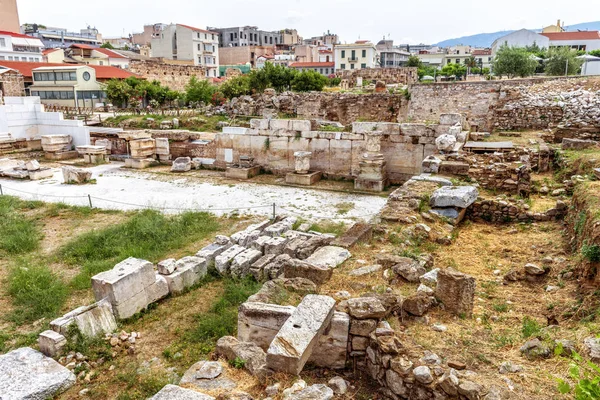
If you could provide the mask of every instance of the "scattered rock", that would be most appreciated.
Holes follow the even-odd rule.
[[[529,340],[520,348],[520,352],[525,356],[529,358],[550,358],[552,355],[552,349],[546,344],[542,342],[539,339],[536,338]]]
[[[542,275],[547,272],[542,268],[532,263],[527,263],[524,268],[526,273],[532,275]]]
[[[429,384],[433,382],[433,377],[430,368],[426,366],[420,366],[413,369],[413,373],[415,377],[416,380],[420,383],[425,384]]]
[[[400,276],[409,282],[419,282],[419,278],[426,272],[425,268],[421,266],[419,262],[413,259],[406,257],[402,257],[397,264],[392,267],[393,272]]]
[[[505,361],[500,365],[499,369],[499,373],[504,374],[513,373],[517,373],[523,371],[523,367],[519,365],[513,364],[513,363],[509,361]]]
[[[351,316],[357,319],[379,319],[385,317],[386,313],[386,309],[378,298],[374,297],[362,297],[360,298],[354,298],[347,300],[347,304],[349,312]]]
[[[600,338],[594,337],[589,337],[584,340],[584,344],[585,354],[590,357],[593,362],[600,362]]]
[[[328,381],[328,386],[333,390],[334,394],[339,395],[343,395],[347,392],[348,388],[348,384],[342,377],[336,376]]]
[[[439,324],[433,324],[432,326],[432,330],[439,332],[443,332],[447,331],[447,327],[445,325]]]
[[[402,310],[414,316],[423,316],[430,309],[436,304],[435,298],[422,293],[418,293],[418,294],[405,299],[402,303]]]

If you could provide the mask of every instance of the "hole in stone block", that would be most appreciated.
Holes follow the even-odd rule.
[[[302,327],[301,326],[297,324],[294,324],[293,327],[298,329]]]

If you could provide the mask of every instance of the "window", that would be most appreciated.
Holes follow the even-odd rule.
[[[344,64],[340,64],[340,69],[345,70],[346,69],[346,65]]]
[[[5,60],[5,56],[0,56],[0,60]]]
[[[8,60],[13,60],[13,56],[8,56]]]
[[[238,36],[238,34],[236,31],[235,34],[234,33],[236,40]]]
[[[350,64],[350,68],[351,70],[354,69],[354,64]]]
[[[365,58],[366,56],[366,50],[362,50],[362,57]]]
[[[215,40],[215,35],[213,34],[211,34],[211,39],[214,40]]]
[[[270,37],[270,44],[273,44],[273,37]]]
[[[319,70],[320,74],[323,74],[323,68],[320,68],[320,72]]]
[[[492,57],[488,57],[488,62],[491,62],[492,61]]]
[[[5,47],[6,46],[6,42],[5,38],[0,38],[0,45],[1,47]]]
[[[27,61],[27,57],[21,57],[22,62],[23,61]]]
[[[264,43],[266,44],[268,41],[268,39],[266,35],[264,38]]]
[[[456,59],[456,64],[460,64],[460,59]]]
[[[202,64],[202,57],[198,57],[198,64]]]
[[[201,51],[201,45],[199,42],[197,45],[197,50],[200,51]]]
[[[204,39],[207,39],[207,35],[206,32],[204,35]]]
[[[356,60],[356,52],[357,51],[353,50],[351,52],[351,58],[352,60]]]
[[[197,32],[197,38],[200,39],[200,34],[201,33]]]
[[[230,41],[233,41],[234,39],[234,34],[232,33],[230,33]]]
[[[344,58],[345,58],[345,50],[342,50],[341,53],[341,57]]]
[[[366,63],[361,63],[361,69],[363,69],[367,68]]]

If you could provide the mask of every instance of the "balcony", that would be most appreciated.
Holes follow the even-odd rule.
[[[355,56],[355,57],[350,56],[352,57],[348,57],[348,62],[358,62],[359,58]]]

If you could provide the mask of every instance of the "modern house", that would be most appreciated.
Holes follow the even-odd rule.
[[[293,29],[284,29],[277,31],[267,31],[259,30],[257,26],[241,26],[237,27],[222,28],[210,27],[207,29],[219,33],[219,47],[226,47],[261,46],[291,46],[303,43],[302,39],[298,34],[297,30]]]
[[[405,66],[411,54],[411,53],[399,47],[393,45],[393,40],[387,40],[383,39],[377,43],[376,48],[379,55],[379,66],[383,68],[397,68]]]
[[[600,31],[574,31],[572,32],[554,32],[540,33],[543,36],[549,39],[549,47],[568,47],[576,50],[591,51],[600,49]]]
[[[158,38],[153,38],[151,44],[152,47],[151,52],[152,57],[157,57],[205,67],[207,77],[219,77],[219,35],[217,32],[205,30],[182,24],[170,24],[163,29]]]
[[[61,47],[62,48],[66,48],[74,44],[86,44],[92,46],[99,47],[102,43],[102,36],[96,28],[87,27],[86,29],[81,29],[79,33],[75,32],[70,32],[66,29],[62,28],[47,28],[34,24],[32,25],[22,25],[22,31],[28,35],[39,39],[43,42],[45,49]]]
[[[66,50],[66,56],[71,58],[71,59],[83,64],[94,65],[105,65],[117,67],[125,69],[129,68],[129,59],[123,55],[115,51],[109,49],[89,46],[90,45],[78,44],[73,44]]]
[[[299,71],[303,71],[310,70],[320,73],[322,75],[327,76],[331,75],[335,73],[335,62],[297,62],[289,64],[289,67],[295,69]]]
[[[350,70],[359,69],[374,68],[378,66],[377,57],[377,51],[375,46],[371,41],[361,40],[351,44],[342,44],[335,46],[335,70]]]
[[[471,54],[475,60],[478,67],[486,68],[490,68],[493,62],[492,51],[491,49],[472,49]]]
[[[39,39],[18,33],[4,31],[0,31],[0,61],[6,60],[9,61],[18,61],[39,62],[43,61],[43,56],[42,52],[43,44]]]
[[[143,46],[150,46],[152,39],[159,38],[161,33],[167,25],[162,23],[157,23],[151,24],[144,25],[143,32],[139,33],[133,33],[131,36],[131,40],[134,45]]]
[[[496,39],[493,43],[491,48],[493,57],[495,55],[501,46],[505,44],[511,47],[524,47],[536,45],[542,48],[549,48],[550,44],[550,41],[548,37],[526,29],[521,29]]]

